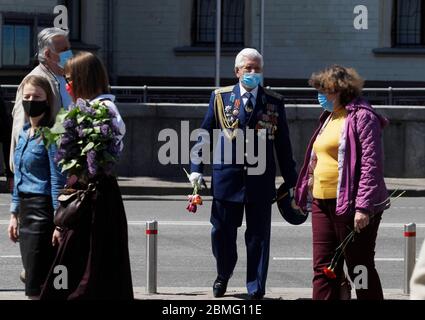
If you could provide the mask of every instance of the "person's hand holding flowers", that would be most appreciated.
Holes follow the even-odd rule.
[[[354,219],[354,230],[359,233],[359,232],[369,224],[369,215],[360,211],[356,211]]]
[[[362,229],[368,226],[374,219],[375,215],[370,215],[362,212],[358,210],[356,210],[354,218],[354,228],[336,249],[333,257],[329,266],[323,268],[323,272],[327,278],[332,279],[336,279],[335,269],[342,254],[344,254],[345,249],[349,243],[353,241],[356,233],[360,233]],[[393,205],[394,201],[401,197],[406,191],[403,191],[392,200],[390,200]],[[388,198],[389,200],[397,192],[397,188]]]
[[[197,211],[197,206],[203,204],[203,201],[201,197],[198,193],[198,192],[202,187],[203,184],[205,187],[205,182],[201,174],[194,175],[194,173],[193,172],[191,176],[185,169],[183,169],[185,172],[187,176],[193,187],[193,191],[191,195],[188,195],[188,200],[189,202],[187,207],[186,208],[189,212],[194,213]]]

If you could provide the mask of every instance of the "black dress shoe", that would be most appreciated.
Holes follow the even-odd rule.
[[[251,300],[262,300],[264,296],[265,295],[257,292],[256,293],[250,294],[248,296],[250,301]]]
[[[224,280],[220,278],[218,278],[214,281],[213,288],[213,294],[215,298],[223,297],[227,289],[227,280]]]

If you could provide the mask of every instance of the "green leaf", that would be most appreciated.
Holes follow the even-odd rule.
[[[77,164],[77,160],[76,159],[72,159],[70,162],[66,163],[62,166],[62,172],[66,171],[72,168]]]
[[[82,116],[80,115],[78,116],[77,117],[77,123],[80,124],[86,119],[86,116]]]
[[[79,108],[75,108],[67,112],[66,119],[75,119],[80,112]]]
[[[94,148],[95,151],[97,151],[105,149],[105,144],[103,143],[97,143]]]
[[[101,132],[101,130],[99,126],[97,126],[93,128],[95,133],[100,134]]]
[[[55,122],[56,123],[63,123],[65,119],[68,115],[68,111],[62,108],[61,108],[56,117]]]
[[[52,134],[59,135],[65,133],[66,131],[61,122],[56,122],[53,127],[52,127],[50,131]]]
[[[46,149],[48,149],[51,144],[56,143],[57,139],[59,136],[52,133],[50,129],[46,127],[43,127],[37,130],[37,135],[40,135],[45,145]]]
[[[87,129],[83,129],[83,133],[86,135],[88,135],[92,133],[93,132],[93,128],[85,128]]]
[[[86,154],[89,151],[94,148],[94,144],[93,142],[89,142],[83,149],[81,152],[82,155]]]
[[[90,124],[94,123],[93,122],[93,118],[89,116],[85,116],[85,121]]]

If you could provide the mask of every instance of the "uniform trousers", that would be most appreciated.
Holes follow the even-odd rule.
[[[246,222],[245,241],[247,253],[247,272],[246,283],[248,294],[257,294],[264,295],[266,283],[269,259],[270,238],[271,228],[271,203],[264,202],[256,203],[238,203],[219,200],[214,198],[212,205],[211,219],[212,227],[211,236],[213,253],[216,260],[217,271],[218,277],[226,281],[231,277],[238,258],[237,249],[237,230],[242,224],[244,209],[246,214],[245,218]]]

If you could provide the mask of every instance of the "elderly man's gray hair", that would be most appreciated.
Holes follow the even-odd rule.
[[[46,28],[41,31],[38,35],[38,59],[40,62],[44,62],[45,60],[44,52],[46,48],[52,48],[52,39],[57,36],[61,36],[68,37],[68,31],[55,27],[50,27],[52,28]]]
[[[245,63],[245,59],[258,60],[259,60],[262,68],[263,68],[263,64],[264,64],[262,55],[255,49],[253,48],[244,48],[244,49],[240,51],[236,57],[235,62],[235,68],[239,68],[243,67]]]

